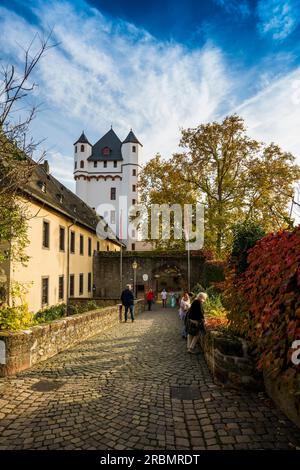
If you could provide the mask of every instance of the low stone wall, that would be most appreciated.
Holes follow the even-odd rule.
[[[267,392],[270,397],[287,417],[292,421],[300,428],[300,397],[293,395],[289,392],[288,387],[285,380],[280,375],[276,378],[272,377],[268,371],[264,370],[264,379],[265,387]]]
[[[248,345],[243,339],[231,336],[216,330],[208,331],[205,335],[200,337],[200,342],[208,366],[214,377],[221,382],[230,385],[244,388],[250,390],[263,390],[263,384],[262,375],[257,372],[254,362],[248,352]]]
[[[95,310],[88,312],[67,317],[46,324],[35,326],[29,329],[16,332],[9,332],[0,331],[0,377],[2,377],[15,374],[51,357],[62,351],[71,347],[82,341],[118,324],[122,318],[120,310],[120,303],[113,306]],[[138,314],[144,310],[144,301],[136,301],[135,313]]]
[[[120,299],[94,298],[73,297],[69,299],[69,304],[73,305],[84,304],[91,301],[96,303],[98,307],[103,307],[112,306],[118,304],[120,301]]]

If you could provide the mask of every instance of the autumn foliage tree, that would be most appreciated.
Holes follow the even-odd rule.
[[[293,185],[300,177],[300,171],[292,154],[283,151],[275,144],[266,145],[251,138],[246,134],[246,129],[243,119],[236,115],[225,117],[222,123],[214,122],[201,125],[195,128],[183,130],[180,142],[183,152],[174,155],[169,161],[156,157],[148,162],[141,173],[140,188],[143,199],[149,204],[157,200],[171,204],[177,201],[181,203],[200,201],[205,203],[205,241],[206,247],[214,250],[218,257],[223,257],[228,253],[232,239],[231,227],[238,222],[243,222],[251,219],[260,223],[266,232],[292,225],[287,207],[293,194]]]

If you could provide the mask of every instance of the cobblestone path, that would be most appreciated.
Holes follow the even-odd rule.
[[[0,380],[0,449],[142,449],[146,450],[171,449],[292,449],[300,446],[300,432],[262,395],[230,390],[214,383],[201,355],[189,356],[185,350],[185,342],[181,338],[177,310],[160,310],[141,314],[134,323],[124,323],[65,352],[12,378]],[[182,386],[190,386],[188,399],[176,398],[176,392],[181,391]]]

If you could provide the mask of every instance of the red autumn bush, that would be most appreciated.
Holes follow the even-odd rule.
[[[284,376],[291,384],[295,393],[300,394],[300,367],[292,363],[291,358],[293,352],[292,345],[293,341],[300,339],[300,226],[293,231],[281,231],[275,234],[270,234],[258,241],[248,254],[248,267],[244,273],[238,277],[234,275],[232,271],[227,280],[228,296],[231,300],[235,297],[236,308],[229,316],[230,323],[238,333],[248,338],[255,347],[258,358],[258,366],[266,368],[276,374],[284,370]]]

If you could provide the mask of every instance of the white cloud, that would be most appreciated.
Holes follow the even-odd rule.
[[[209,42],[201,49],[191,51],[175,43],[158,41],[148,33],[126,22],[109,20],[98,12],[84,4],[76,10],[69,2],[42,2],[35,12],[44,28],[54,25],[55,39],[60,45],[49,51],[39,65],[36,79],[39,84],[36,99],[43,102],[42,111],[34,122],[33,133],[38,138],[47,137],[44,147],[48,150],[51,171],[70,188],[75,189],[72,178],[73,166],[73,143],[84,129],[92,144],[110,128],[111,122],[120,139],[125,138],[131,126],[144,147],[144,155],[146,160],[158,152],[167,157],[176,151],[180,135],[180,128],[191,127],[207,121],[217,119],[231,112],[238,112],[245,118],[250,134],[262,140],[278,142],[283,148],[299,154],[300,142],[298,126],[300,119],[299,102],[300,74],[299,69],[277,81],[263,70],[244,72],[234,76],[234,69],[225,60],[222,51]],[[36,29],[14,13],[0,7],[0,43],[5,41],[5,53],[7,57],[21,58],[21,51],[17,43],[24,46],[30,42]],[[263,90],[239,106],[241,89],[246,97],[245,84],[254,79]]]
[[[300,165],[300,135],[299,131],[300,113],[300,68],[275,81],[255,96],[245,102],[234,110],[244,118],[249,129],[249,133],[256,138],[266,142],[274,142],[281,146],[283,150],[292,152],[298,159]]]
[[[40,62],[37,77],[39,85],[38,96],[47,112],[39,116],[35,125],[47,135],[47,145],[55,151],[67,155],[72,155],[72,144],[83,128],[92,142],[96,140],[113,125],[120,138],[125,138],[131,126],[144,145],[145,159],[159,152],[168,157],[177,147],[181,127],[192,126],[213,118],[230,97],[233,81],[226,67],[221,51],[211,44],[195,51],[190,51],[175,43],[159,42],[148,33],[122,21],[111,21],[86,5],[84,14],[65,2],[44,3],[35,12],[44,28],[54,25],[55,40],[60,45],[48,52],[46,57]],[[6,52],[13,57],[20,53],[17,43],[25,45],[30,42],[34,29],[15,14],[3,9],[0,36],[7,38]],[[63,164],[67,170],[68,158]],[[52,163],[57,164],[57,159],[52,158]],[[46,121],[37,124],[45,116]],[[61,138],[65,127],[65,139]],[[72,172],[72,166],[67,171]]]
[[[262,34],[271,34],[274,40],[283,40],[292,33],[299,24],[300,4],[300,0],[260,0],[257,7],[257,11],[259,19],[259,28]]]

